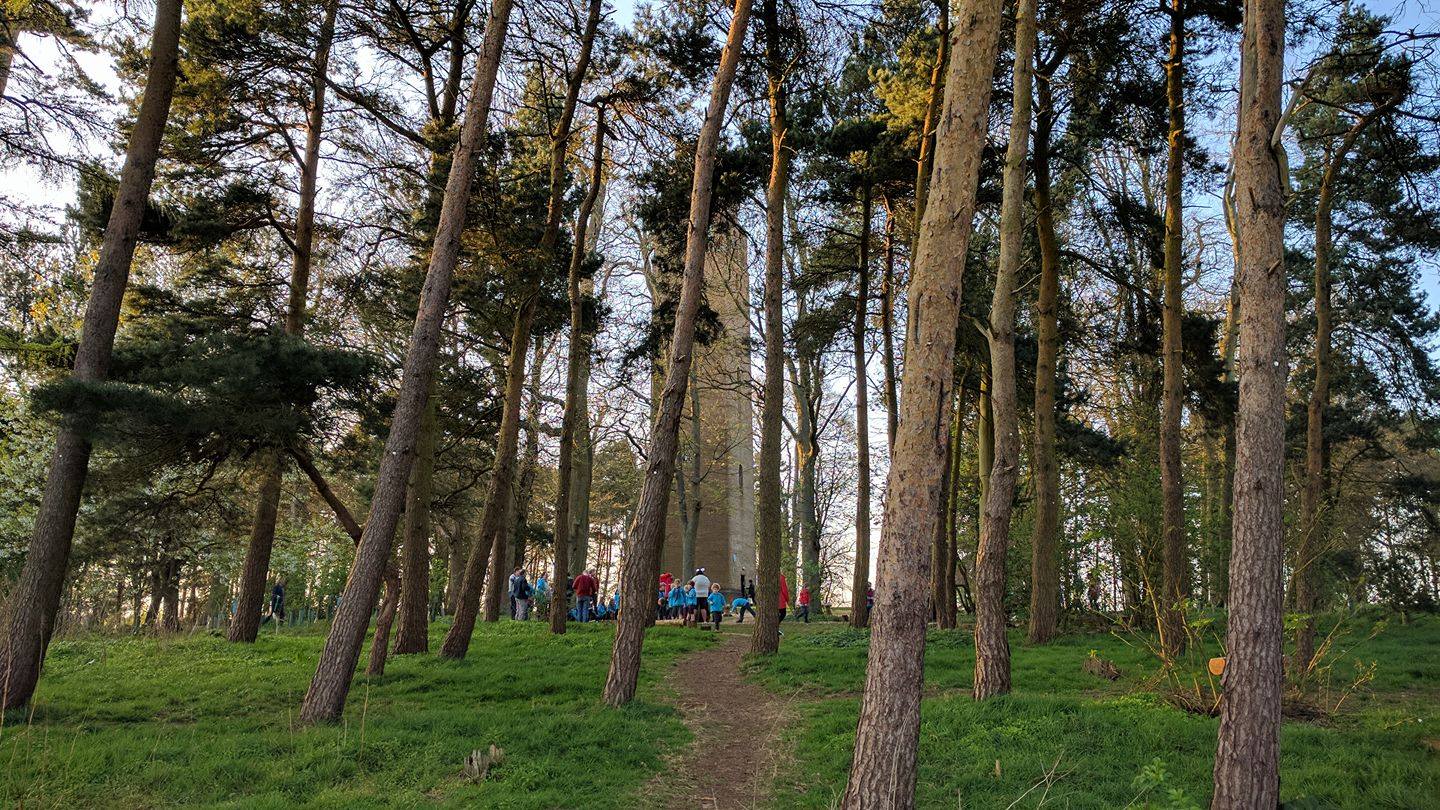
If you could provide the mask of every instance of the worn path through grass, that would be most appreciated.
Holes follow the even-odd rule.
[[[780,733],[789,710],[783,697],[742,676],[742,659],[750,647],[750,625],[725,626],[721,642],[679,659],[666,681],[694,738],[689,745],[671,753],[666,768],[650,785],[645,806],[699,808],[703,810],[744,810],[767,805],[780,761],[778,750]]]

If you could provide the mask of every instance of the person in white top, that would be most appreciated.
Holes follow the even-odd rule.
[[[702,625],[709,621],[707,596],[710,592],[711,581],[705,574],[705,569],[702,567],[695,570],[695,574],[692,578],[697,596],[696,612],[697,626]]]

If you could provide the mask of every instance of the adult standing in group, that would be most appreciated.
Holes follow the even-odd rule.
[[[704,624],[709,621],[708,603],[707,598],[710,591],[711,581],[705,573],[705,568],[701,567],[696,569],[692,579],[697,597],[697,602],[695,607],[697,624]]]
[[[573,587],[576,599],[576,619],[582,623],[589,622],[592,616],[598,591],[598,582],[592,571],[587,570],[574,578]]]
[[[512,604],[512,618],[518,621],[527,621],[533,595],[533,589],[522,567],[517,568],[510,578],[510,600]]]
[[[517,591],[520,583],[526,580],[523,568],[517,567],[512,572],[508,580],[508,595],[509,599],[510,615],[512,619],[516,619],[518,615]],[[529,590],[528,581],[525,588]]]
[[[780,583],[779,587],[778,608],[778,615],[781,622],[785,621],[790,595],[788,582],[782,571],[779,577]]]

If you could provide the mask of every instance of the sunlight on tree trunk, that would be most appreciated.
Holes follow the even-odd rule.
[[[177,75],[181,11],[181,0],[157,0],[144,94],[131,132],[121,175],[93,273],[93,281],[73,362],[72,378],[86,383],[107,379],[120,312],[170,110]],[[61,422],[23,568],[0,614],[5,643],[0,668],[0,710],[25,705],[34,691],[59,608],[82,492],[87,476],[92,447],[78,415]]]
[[[875,615],[852,766],[841,806],[853,809],[883,807],[903,809],[913,807],[928,598],[914,583],[928,581],[929,551],[947,437],[945,409],[954,379],[953,359],[961,291],[961,275],[952,271],[956,257],[965,257],[969,244],[999,31],[1001,4],[998,0],[964,0],[950,35],[953,55],[948,66],[943,111],[936,133],[935,163],[909,291],[910,337],[906,342],[899,431],[889,475],[878,569]]]
[[[650,617],[671,480],[674,474],[679,424],[692,364],[696,316],[700,301],[709,224],[716,151],[749,20],[752,0],[736,0],[727,38],[715,76],[710,101],[698,138],[689,208],[683,278],[657,415],[650,432],[649,453],[638,506],[625,546],[625,563],[621,578],[621,604],[627,607],[619,617],[603,698],[609,706],[622,706],[634,698],[639,672],[644,633]],[[648,608],[638,611],[633,608],[644,605]]]
[[[1004,170],[1000,226],[999,260],[992,300],[988,338],[991,366],[991,401],[995,447],[976,557],[976,600],[974,697],[979,700],[1010,692],[1010,651],[1006,633],[1005,591],[1006,563],[1020,452],[1015,354],[1015,289],[1020,269],[1024,232],[1024,206],[1028,141],[1030,129],[1033,58],[1036,41],[1036,0],[1021,0],[1018,4],[1013,75],[1014,98]]]
[[[1284,195],[1276,151],[1284,72],[1285,14],[1282,0],[1246,0],[1240,71],[1239,127],[1234,156],[1236,216],[1239,236],[1239,405],[1237,418],[1234,519],[1224,689],[1214,770],[1214,808],[1274,808],[1279,800],[1279,733],[1283,668],[1282,587],[1285,412],[1276,404],[1284,401],[1287,370],[1285,347]]]
[[[405,498],[410,471],[438,355],[441,327],[447,307],[469,200],[476,153],[486,133],[491,100],[511,8],[511,0],[493,0],[459,141],[455,150],[431,258],[406,359],[399,394],[377,479],[370,511],[349,577],[301,711],[302,722],[334,722],[342,713],[386,563],[390,557],[395,528]]]

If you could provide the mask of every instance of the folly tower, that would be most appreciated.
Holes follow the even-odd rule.
[[[672,573],[678,582],[685,582],[697,567],[704,567],[710,579],[732,593],[754,576],[756,564],[753,423],[751,393],[748,240],[740,229],[721,225],[712,232],[705,267],[705,301],[717,314],[724,331],[709,345],[697,348],[681,430],[681,449],[671,496],[662,559],[662,570]],[[695,510],[697,497],[699,506],[694,531],[693,565],[684,567],[687,536],[681,509]]]

